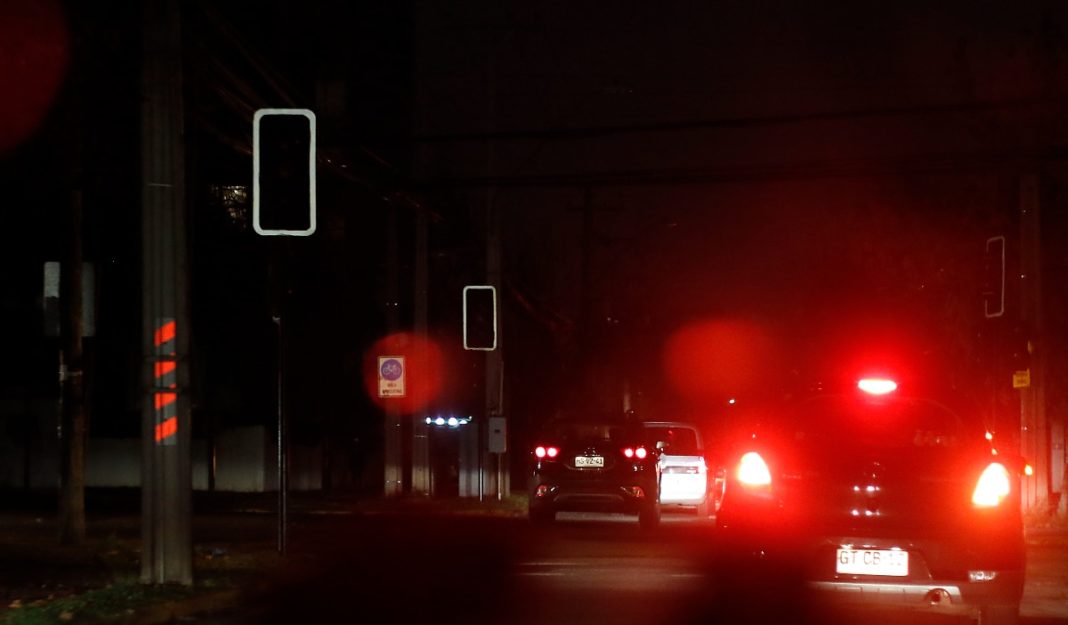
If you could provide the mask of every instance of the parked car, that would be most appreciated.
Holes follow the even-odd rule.
[[[666,506],[694,508],[699,516],[707,517],[710,512],[712,499],[710,491],[709,472],[704,453],[705,449],[700,431],[694,424],[684,422],[656,421],[644,423],[647,446],[658,450],[658,462],[660,474],[660,505]]]
[[[781,553],[800,570],[807,586],[818,591],[815,596],[978,616],[981,623],[1015,623],[1024,584],[1024,547],[1019,487],[1020,458],[995,449],[977,419],[970,420],[930,398],[903,396],[892,379],[866,379],[848,393],[808,398],[783,408],[745,432],[733,445],[728,482],[716,523],[726,543],[768,560]]]
[[[541,431],[530,454],[531,468],[529,484],[529,514],[532,521],[542,523],[554,521],[557,511],[597,511],[636,514],[642,527],[649,528],[657,526],[660,520],[659,493],[659,476],[656,449],[645,444],[645,433],[640,423],[613,419],[558,421]]]

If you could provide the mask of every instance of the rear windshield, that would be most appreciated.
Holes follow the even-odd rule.
[[[640,438],[637,429],[632,425],[623,423],[589,422],[573,422],[569,423],[560,423],[551,427],[549,431],[552,439],[563,443],[586,442],[612,442],[632,444]]]
[[[665,453],[673,455],[696,455],[700,453],[696,431],[690,428],[682,427],[658,426],[646,427],[646,447],[655,448],[660,442]]]
[[[952,449],[973,443],[972,432],[967,429],[955,413],[935,403],[923,400],[864,401],[821,399],[805,402],[796,416],[785,424],[785,428],[799,444],[809,443],[823,447],[846,448],[859,445],[868,448],[895,450]]]

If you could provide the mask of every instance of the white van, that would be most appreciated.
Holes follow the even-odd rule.
[[[700,516],[708,516],[711,511],[710,502],[709,474],[704,455],[704,446],[700,432],[694,424],[683,422],[656,421],[643,423],[647,433],[646,444],[659,450],[659,467],[661,476],[660,501],[662,506],[694,507]]]

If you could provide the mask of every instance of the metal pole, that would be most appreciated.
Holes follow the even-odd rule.
[[[284,387],[284,338],[282,312],[272,318],[277,327],[277,470],[278,492],[278,541],[277,548],[280,555],[285,555],[287,547],[287,469],[286,440],[286,428],[283,391]]]

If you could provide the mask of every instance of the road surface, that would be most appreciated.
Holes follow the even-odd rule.
[[[744,574],[724,573],[713,546],[713,525],[690,514],[667,514],[658,531],[642,531],[633,518],[614,515],[563,514],[552,527],[536,528],[519,519],[326,518],[295,525],[296,541],[284,574],[271,577],[236,610],[222,617],[202,619],[204,623],[280,623],[301,622],[450,623],[542,625],[598,625],[799,622],[839,622],[858,619],[878,623],[962,623],[970,620],[934,612],[886,611],[841,612],[811,608],[786,575],[748,579]],[[1029,537],[1029,578],[1022,611],[1024,625],[1068,625],[1068,532],[1043,531]]]

